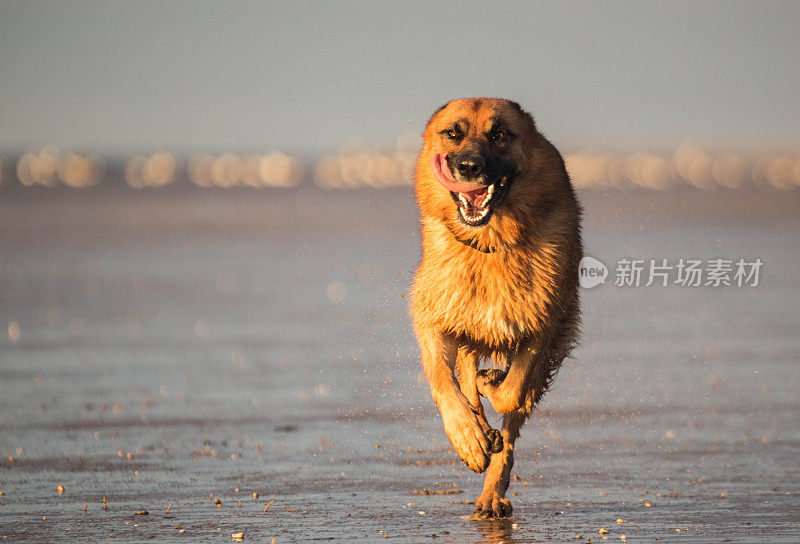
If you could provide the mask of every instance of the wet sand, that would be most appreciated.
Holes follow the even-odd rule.
[[[247,542],[382,541],[476,543],[619,541],[623,533],[628,542],[797,542],[800,538],[800,306],[797,241],[800,231],[800,196],[795,192],[584,192],[586,250],[613,270],[605,285],[583,291],[583,342],[523,431],[517,446],[512,520],[480,522],[466,520],[483,479],[457,462],[420,372],[405,296],[419,257],[415,210],[410,190],[325,192],[311,188],[290,191],[152,192],[99,188],[85,193],[0,190],[0,492],[0,538],[15,542],[67,541],[228,541],[240,531]],[[765,263],[758,287],[614,287],[613,268],[618,259],[759,258]]]

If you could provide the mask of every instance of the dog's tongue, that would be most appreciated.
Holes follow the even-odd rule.
[[[455,180],[447,163],[447,154],[442,153],[438,154],[433,154],[432,163],[433,170],[439,182],[448,190],[462,194],[469,200],[472,205],[476,205],[477,200],[487,193],[487,186],[477,183],[459,182]]]

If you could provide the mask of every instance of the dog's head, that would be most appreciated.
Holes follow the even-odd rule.
[[[495,211],[513,203],[512,188],[521,176],[532,169],[532,152],[540,143],[541,137],[536,130],[533,118],[515,102],[491,98],[471,98],[451,101],[435,112],[429,121],[425,133],[425,142],[417,168],[418,192],[421,184],[427,185],[420,197],[420,204],[448,216],[454,213],[462,224],[469,227],[481,227],[489,223]]]

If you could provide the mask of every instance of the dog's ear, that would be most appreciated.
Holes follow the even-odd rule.
[[[445,109],[452,101],[448,101],[448,102],[439,107],[436,111],[432,114],[431,119],[438,113]]]
[[[516,102],[511,100],[507,100],[505,101],[520,113],[525,114],[527,113],[522,108],[519,103]]]
[[[521,107],[519,103],[509,100],[505,100],[510,106],[524,117],[526,121],[530,122],[532,128],[536,131],[535,125],[535,121],[532,115]]]
[[[448,102],[439,107],[431,116],[428,121],[426,125],[426,128],[431,123],[438,113],[439,113],[445,109],[452,101],[448,101]]]

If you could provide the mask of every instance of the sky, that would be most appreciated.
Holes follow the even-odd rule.
[[[687,141],[717,149],[798,151],[800,135],[800,2],[454,2],[211,2],[89,1],[44,3],[6,0],[0,3],[0,151],[13,152],[50,144],[105,153],[126,153],[156,149],[256,151],[274,149],[306,153],[334,151],[358,141],[373,147],[393,147],[399,135],[420,134],[429,115],[449,99],[470,96],[499,96],[514,99],[533,114],[541,131],[565,150],[668,151]]]

